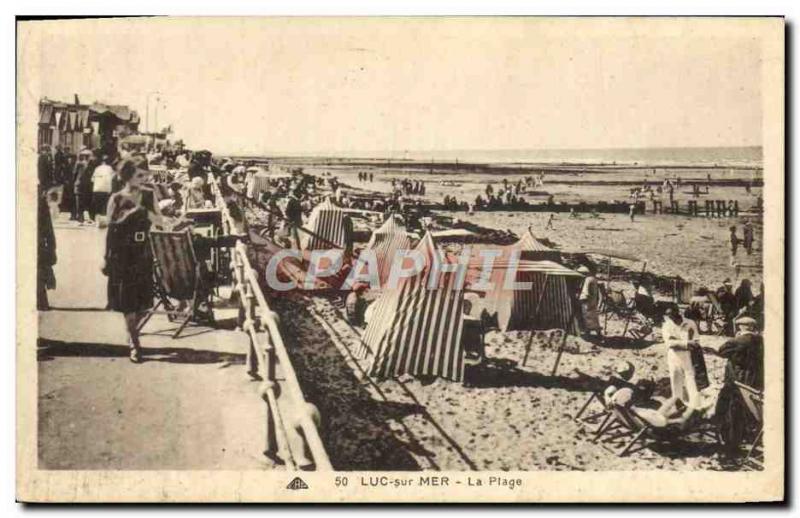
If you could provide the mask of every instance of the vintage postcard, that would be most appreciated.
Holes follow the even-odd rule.
[[[518,17],[300,18],[156,18],[17,20],[17,499],[28,502],[756,502],[784,500],[784,19],[780,18],[552,18]]]

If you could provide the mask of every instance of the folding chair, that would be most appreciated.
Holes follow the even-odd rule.
[[[604,398],[604,393],[607,388],[613,386],[618,389],[625,388],[635,389],[635,386],[619,377],[613,376],[608,379],[603,390],[596,390],[591,392],[589,397],[572,419],[578,424],[580,430],[585,430],[597,437],[603,430],[610,420],[612,416]],[[586,413],[593,404],[597,409],[592,412]],[[593,429],[589,428],[594,425]]]
[[[621,336],[623,337],[629,334],[636,340],[642,339],[652,331],[652,327],[646,322],[638,322],[639,319],[634,317],[643,316],[637,308],[635,297],[629,300],[625,296],[623,292],[619,290],[608,290],[601,285],[600,292],[603,305],[603,312],[605,316],[604,327],[604,334],[606,334],[608,313],[612,313],[625,320],[625,325]],[[632,320],[637,322],[641,325],[631,326]]]
[[[719,441],[715,425],[711,421],[701,420],[693,427],[684,428],[680,425],[672,424],[659,425],[646,418],[643,413],[631,405],[618,403],[613,399],[607,404],[611,416],[605,427],[600,429],[597,433],[594,441],[601,439],[604,447],[621,457],[633,452],[645,449],[656,443],[673,442],[680,438],[694,434],[698,434],[712,438],[715,442]],[[640,448],[634,450],[638,443]]]
[[[709,330],[714,334],[720,336],[726,335],[727,326],[727,317],[715,293],[709,292],[707,295],[708,299],[711,304],[711,308],[707,315],[707,325]]]
[[[214,324],[213,313],[211,307],[211,290],[206,269],[196,256],[190,231],[186,230],[181,232],[150,231],[150,242],[154,260],[155,277],[161,288],[157,292],[159,300],[143,319],[139,327],[141,330],[154,314],[166,314],[170,320],[177,319],[180,323],[171,338],[177,338],[190,321]],[[200,310],[204,304],[208,308],[204,311]],[[174,304],[170,300],[178,300],[179,304]],[[163,306],[165,310],[158,310]]]
[[[616,315],[620,318],[629,319],[633,311],[632,301],[627,301],[622,291],[608,289],[604,283],[598,283],[600,298],[599,308],[604,316],[604,325],[603,334],[606,336],[609,313]]]
[[[755,424],[756,433],[746,455],[741,464],[743,465],[751,460],[755,463],[760,466],[762,461],[753,455],[760,446],[761,441],[763,434],[763,392],[745,384],[735,381],[735,384],[744,402],[747,409]],[[763,450],[759,456],[763,458]]]

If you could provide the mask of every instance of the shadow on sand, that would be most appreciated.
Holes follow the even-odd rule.
[[[322,417],[321,436],[334,467],[338,470],[423,470],[416,457],[426,457],[431,464],[436,465],[433,453],[424,448],[399,422],[406,416],[424,413],[424,408],[416,403],[403,403],[377,400],[365,389],[368,381],[358,379],[328,334],[317,326],[303,328],[303,322],[313,320],[306,310],[298,305],[283,301],[294,318],[285,320],[281,325],[285,330],[283,337],[304,393],[308,401],[317,406]]]
[[[598,347],[608,349],[621,349],[640,350],[645,349],[657,343],[655,340],[638,339],[628,336],[607,336],[600,340],[594,340],[593,343]]]
[[[605,383],[602,379],[588,376],[570,377],[560,375],[552,376],[519,368],[515,360],[488,358],[481,363],[467,368],[465,374],[465,386],[480,388],[523,387],[558,388],[578,392],[591,392],[601,390],[605,387]]]
[[[160,347],[142,347],[143,362],[153,361],[157,362],[187,364],[207,364],[224,363],[232,365],[243,365],[245,361],[245,354],[240,354],[186,348]],[[72,342],[66,342],[39,338],[37,356],[38,361],[49,361],[59,357],[127,358],[129,354],[129,347],[119,345]]]

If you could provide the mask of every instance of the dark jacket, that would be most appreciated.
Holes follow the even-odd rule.
[[[81,194],[88,194],[92,192],[92,178],[93,169],[89,169],[88,162],[80,161],[75,164],[74,175],[74,192]]]
[[[728,360],[725,372],[725,384],[731,384],[735,381],[748,385],[756,389],[763,389],[763,337],[757,334],[745,333],[727,341],[719,350],[718,355]]]
[[[302,225],[302,207],[300,201],[296,197],[292,196],[288,200],[285,210],[285,215],[287,220],[291,223],[297,225]]]
[[[38,179],[40,188],[44,190],[50,188],[55,183],[54,179],[53,162],[50,155],[47,153],[40,153],[38,160]]]

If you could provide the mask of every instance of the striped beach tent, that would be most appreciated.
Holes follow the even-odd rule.
[[[551,260],[531,260],[530,258],[558,252],[544,245],[529,232],[515,244],[500,248],[500,255],[493,261],[491,274],[483,280],[483,260],[478,254],[472,258],[467,278],[467,288],[484,292],[486,309],[490,312],[497,312],[499,328],[503,331],[539,329],[564,329],[572,333],[579,332],[574,316],[579,290],[583,276],[579,273]],[[523,290],[505,289],[506,279],[514,266],[511,261],[517,256],[515,282],[531,282],[531,289]],[[492,283],[492,288],[482,288],[482,280]]]
[[[519,258],[529,260],[546,260],[558,262],[561,260],[560,252],[547,245],[535,236],[529,228],[519,240],[511,246],[519,249],[521,253]]]
[[[312,210],[306,227],[312,234],[303,233],[301,237],[301,246],[303,250],[327,250],[332,248],[332,244],[347,251],[352,250],[353,240],[353,224],[349,216],[342,210],[332,203],[330,199],[326,199]]]
[[[396,255],[399,250],[407,250],[411,248],[412,244],[412,240],[401,222],[399,217],[393,214],[386,219],[381,227],[374,231],[365,249],[374,251],[377,259],[378,273],[381,286],[385,285],[387,281]]]
[[[497,283],[494,291],[490,296],[498,315],[498,323],[502,331],[543,329],[563,329],[572,334],[578,334],[580,330],[577,323],[578,305],[578,294],[583,278],[582,274],[551,261],[535,261],[521,260],[517,267],[516,282],[531,282],[531,289],[521,290],[506,290],[502,283]]]
[[[271,179],[267,171],[258,168],[258,171],[251,177],[247,186],[247,197],[260,201],[261,193],[270,191],[271,187],[270,183]]]
[[[378,378],[394,377],[406,374],[417,376],[436,376],[455,381],[463,380],[464,371],[463,346],[461,342],[463,323],[463,292],[456,284],[457,273],[451,272],[437,272],[434,264],[453,261],[436,249],[433,239],[428,232],[414,250],[420,251],[425,259],[424,268],[418,275],[402,279],[398,287],[384,292],[378,300],[362,339],[361,357],[370,353],[374,356],[368,374]],[[432,290],[428,286],[430,275],[439,275],[437,284]]]

